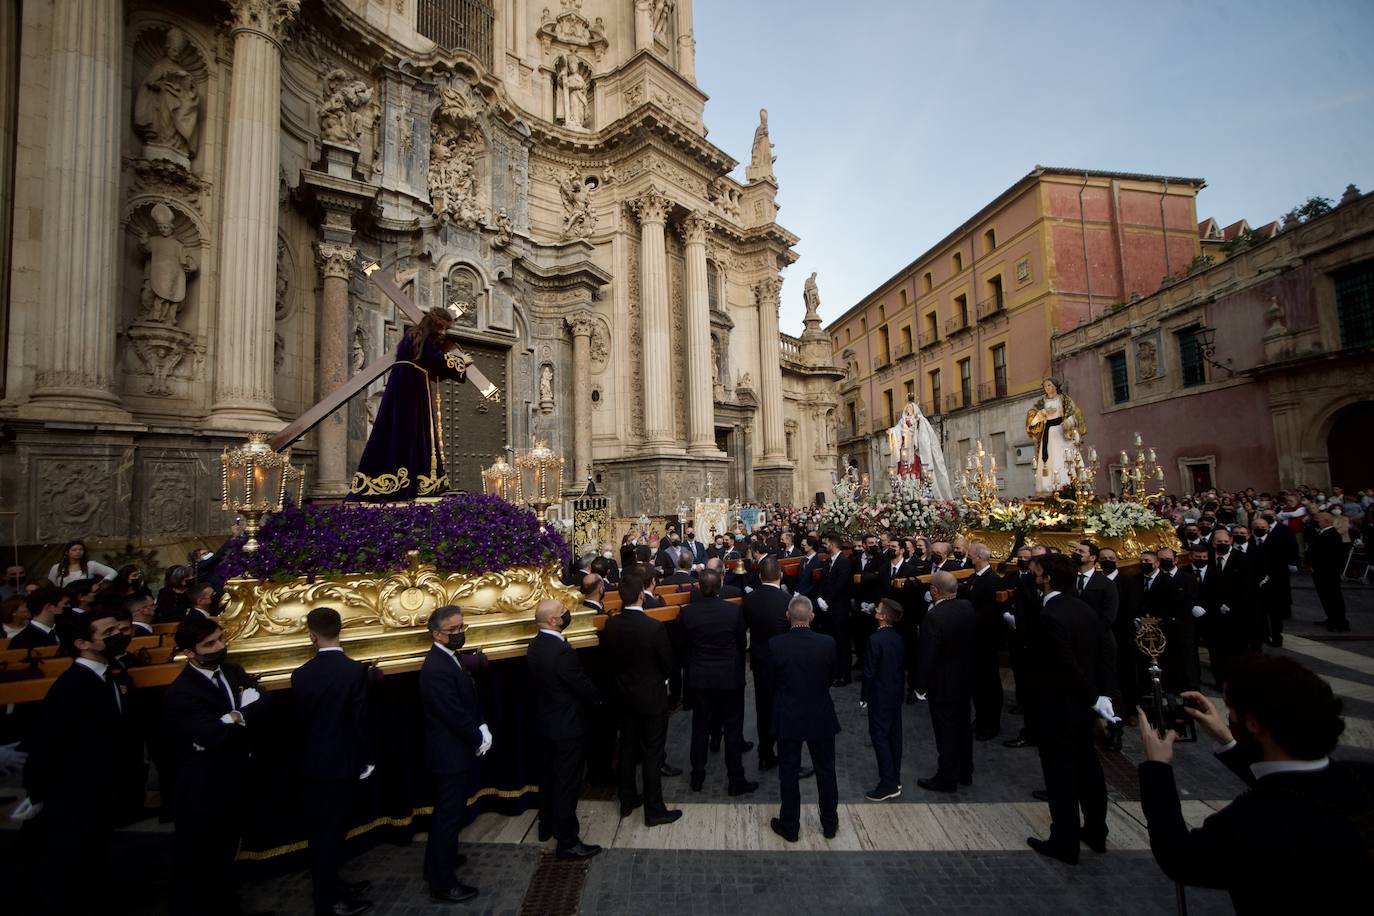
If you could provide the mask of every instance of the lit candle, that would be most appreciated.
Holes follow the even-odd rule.
[[[1134,443],[1137,448],[1142,447],[1143,441],[1141,436],[1138,432],[1134,434]]]
[[[1097,453],[1094,447],[1090,447],[1089,452],[1089,461],[1095,463],[1098,458]]]
[[[1122,465],[1125,466],[1129,464],[1127,452],[1123,450],[1120,454],[1120,460]]]
[[[1149,462],[1154,463],[1156,462],[1156,456],[1155,449],[1151,448],[1148,453],[1148,458]]]

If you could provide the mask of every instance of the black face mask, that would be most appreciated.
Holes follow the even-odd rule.
[[[673,539],[670,544],[675,548],[680,547],[681,541],[677,539]]]
[[[464,646],[466,637],[465,631],[457,633],[449,634],[446,638],[446,644],[449,649],[456,651]]]
[[[1175,566],[1175,560],[1162,557],[1159,561],[1159,569],[1164,572],[1169,572],[1173,570]]]
[[[100,653],[108,660],[113,661],[125,653],[131,642],[131,637],[121,633],[115,633],[104,638],[105,647]]]
[[[218,669],[225,659],[227,655],[227,648],[214,652],[203,654],[198,657],[198,665],[203,668],[210,670]]]
[[[1239,544],[1244,544],[1248,542],[1248,538],[1243,536],[1233,536],[1234,543]]]
[[[690,541],[694,540],[695,536],[694,532],[689,530],[686,534],[686,538]]]
[[[1268,533],[1268,529],[1256,529],[1254,533],[1257,538],[1261,539],[1265,538]]]
[[[1223,556],[1229,554],[1231,548],[1231,544],[1218,544],[1215,548],[1216,555]]]
[[[1017,559],[1017,565],[1018,569],[1024,571],[1028,569],[1029,565],[1029,559],[1023,557]]]
[[[889,548],[884,552],[884,556],[890,561],[896,560],[897,555],[897,551],[893,548]]]
[[[1201,570],[1207,568],[1209,564],[1209,560],[1205,559],[1195,559],[1192,564],[1194,568]]]
[[[957,550],[953,552],[953,558],[959,560],[963,560],[966,554],[962,551]]]
[[[1189,530],[1186,534],[1189,539],[1197,539],[1199,536],[1199,532],[1196,530]]]
[[[1113,560],[1102,560],[1098,563],[1101,569],[1105,574],[1110,574],[1117,571],[1118,565],[1117,561]]]
[[[565,609],[565,610],[561,619],[561,624],[560,629],[565,630],[572,624],[572,615],[570,610]]]
[[[1155,564],[1148,562],[1141,562],[1141,567],[1143,574],[1147,576],[1152,574],[1156,568]]]

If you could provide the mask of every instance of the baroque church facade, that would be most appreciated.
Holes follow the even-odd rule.
[[[566,459],[565,485],[579,491],[590,467],[619,514],[670,514],[699,495],[801,504],[829,488],[836,462],[836,381],[813,278],[807,284],[806,332],[794,338],[778,330],[780,271],[793,261],[796,237],[781,226],[766,112],[762,113],[743,182],[730,176],[738,162],[708,140],[696,77],[691,0],[25,0],[4,0],[0,116],[4,373],[0,417],[0,508],[13,513],[17,543],[184,540],[224,532],[218,453],[251,431],[274,432],[398,345],[405,319],[361,271],[375,261],[422,307],[456,308],[461,342],[504,396],[494,404],[451,382],[440,387],[440,422],[451,486],[480,490],[479,471],[505,449],[545,441]],[[294,446],[314,497],[335,499],[370,483],[353,474],[385,381],[379,379]]]

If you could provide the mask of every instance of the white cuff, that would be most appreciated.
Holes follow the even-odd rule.
[[[1200,606],[1194,606],[1191,612],[1193,617],[1197,618],[1201,618],[1206,614],[1206,610]]]

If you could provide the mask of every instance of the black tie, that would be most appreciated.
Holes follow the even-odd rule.
[[[122,716],[122,702],[119,685],[113,678],[111,670],[107,668],[103,678],[113,689],[115,704],[117,710]]]
[[[1087,578],[1086,574],[1080,573],[1078,577],[1078,595],[1082,593],[1085,587],[1086,579]]]
[[[229,687],[220,670],[216,669],[213,673],[212,680],[227,697],[230,711],[237,710],[237,705],[234,700],[233,694]]]

